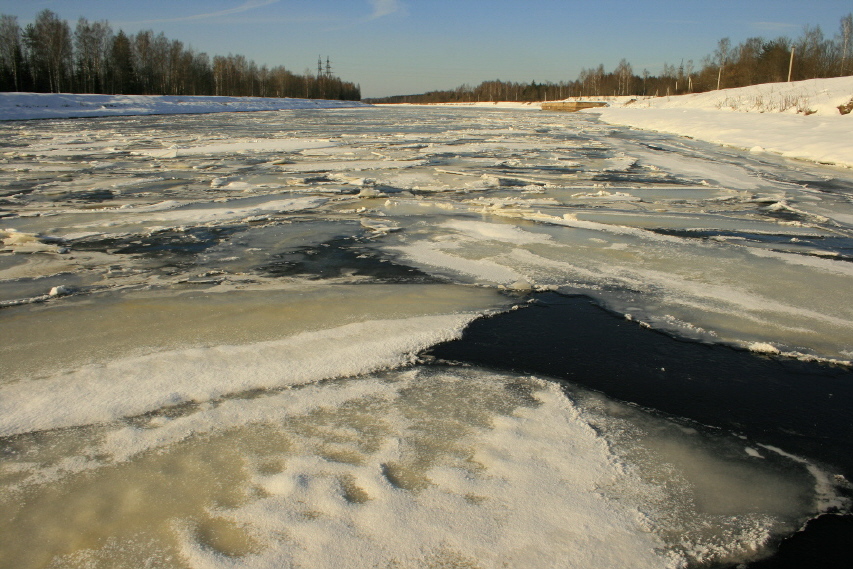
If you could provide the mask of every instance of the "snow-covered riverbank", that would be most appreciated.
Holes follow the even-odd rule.
[[[242,112],[326,108],[347,108],[364,105],[360,102],[281,98],[194,96],[164,96],[73,94],[21,93],[0,93],[0,120],[17,120],[59,118],[172,114],[196,114],[226,112]]]
[[[769,152],[788,157],[853,167],[853,113],[842,114],[838,107],[848,105],[853,99],[853,76],[786,83],[775,83],[686,95],[635,100],[626,97],[611,100],[609,107],[584,111],[598,114],[605,122],[642,129],[669,133],[760,152]]]

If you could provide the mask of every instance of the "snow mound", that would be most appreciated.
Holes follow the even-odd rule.
[[[777,113],[828,116],[840,116],[839,106],[843,106],[853,98],[853,76],[839,78],[817,79],[784,83],[771,83],[669,97],[658,97],[639,100],[621,100],[610,106],[625,106],[656,109],[696,109],[754,113]]]

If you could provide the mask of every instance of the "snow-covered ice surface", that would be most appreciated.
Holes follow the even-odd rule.
[[[84,117],[209,113],[230,112],[247,112],[326,108],[344,108],[362,106],[357,102],[326,100],[275,98],[209,96],[154,96],[5,92],[0,94],[0,120],[15,120]]]
[[[481,109],[365,108],[9,122],[2,125],[0,176],[0,510],[0,567],[342,567],[678,567],[749,561],[815,514],[843,503],[826,468],[724,430],[709,430],[542,377],[430,361],[424,350],[460,337],[473,320],[514,308],[522,311],[538,290],[585,295],[625,318],[676,337],[819,362],[853,361],[853,198],[851,171],[602,124],[594,115]]]

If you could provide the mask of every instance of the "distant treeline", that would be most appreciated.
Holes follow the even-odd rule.
[[[313,98],[344,100],[361,100],[360,86],[343,81],[331,73],[328,58],[324,70],[321,61],[316,75],[297,75],[280,66],[269,68],[265,65],[260,66],[240,55],[216,56],[211,59],[206,53],[197,52],[177,40],[171,40],[148,29],[131,36],[120,30],[115,34],[107,21],[92,22],[80,17],[74,29],[49,9],[38,14],[34,22],[21,29],[16,16],[0,15],[0,91],[55,92],[160,95],[206,95]]]
[[[663,96],[708,91],[720,88],[740,87],[763,83],[787,81],[791,69],[791,80],[799,80],[853,75],[853,13],[842,18],[839,32],[833,39],[827,39],[819,26],[807,26],[796,41],[785,37],[768,40],[758,37],[750,38],[734,48],[728,38],[720,40],[714,54],[705,57],[697,69],[692,60],[675,65],[665,64],[659,75],[652,75],[645,69],[639,76],[624,58],[612,72],[606,72],[603,65],[590,69],[583,69],[576,80],[566,82],[524,83],[508,82],[497,80],[484,82],[475,87],[463,85],[453,90],[435,91],[416,95],[398,96],[366,100],[372,103],[420,103],[498,101],[539,101],[556,100],[574,96]],[[793,49],[793,67],[789,66]]]

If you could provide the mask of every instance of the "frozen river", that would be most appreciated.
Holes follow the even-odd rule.
[[[594,116],[505,109],[377,108],[10,122],[0,124],[0,486],[0,568],[97,567],[644,567],[723,566],[756,559],[822,511],[847,511],[853,465],[853,372],[853,172],[600,124]]]

